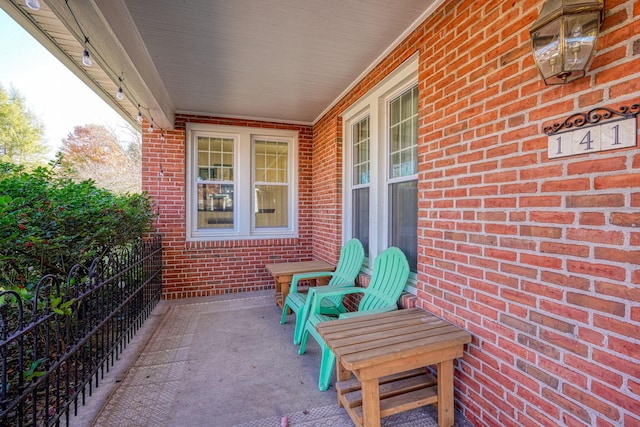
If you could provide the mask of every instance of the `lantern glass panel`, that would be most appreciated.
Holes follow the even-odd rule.
[[[579,71],[583,75],[589,63],[595,48],[599,25],[599,18],[598,13],[585,14],[572,16],[567,17],[565,21],[566,24],[565,29],[566,40],[565,49],[565,71]]]
[[[535,60],[544,78],[546,79],[558,73],[562,68],[562,61],[560,39],[560,21],[556,20],[551,22],[538,30],[533,35],[533,48]]]

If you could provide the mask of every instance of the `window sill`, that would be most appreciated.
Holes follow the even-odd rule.
[[[294,246],[300,244],[300,239],[297,237],[292,237],[290,238],[253,238],[249,239],[245,238],[241,238],[236,240],[191,240],[185,242],[185,248],[188,250],[195,250],[215,248],[240,248],[244,247],[283,246]]]

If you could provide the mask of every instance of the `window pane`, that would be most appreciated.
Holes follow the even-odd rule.
[[[288,227],[288,186],[284,185],[255,185],[255,228]]]
[[[359,139],[361,140],[370,138],[369,137],[369,119],[367,118],[361,122],[360,125]]]
[[[400,152],[396,152],[391,155],[391,178],[395,178],[400,177],[402,176],[401,165],[401,163],[402,165]]]
[[[401,120],[400,111],[400,98],[397,98],[391,102],[390,105],[390,123],[394,124],[399,122]]]
[[[390,118],[389,129],[389,157],[390,169],[389,167],[390,178],[396,178],[413,175],[417,172],[417,87],[407,91],[394,100],[389,103],[389,114]]]
[[[352,166],[353,176],[353,185],[365,184],[369,183],[369,172],[370,168],[369,147],[370,142],[369,135],[369,119],[368,117],[352,126],[353,142],[353,162]]]
[[[406,120],[400,125],[401,131],[401,141],[400,145],[401,149],[411,148],[414,144],[415,139],[415,135],[413,133],[413,124],[414,126],[413,120]]]
[[[414,104],[413,99],[413,90],[407,92],[400,97],[401,107],[401,113],[402,121],[412,117],[413,113],[413,108]]]
[[[360,144],[359,150],[361,161],[361,163],[365,164],[365,162],[368,166],[370,157],[369,146],[369,141],[367,138],[366,143],[364,143]]]
[[[352,189],[352,237],[359,239],[363,245],[365,251],[365,255],[369,256],[369,211],[370,157],[370,123],[368,116],[352,126],[353,149],[353,159],[352,163],[353,185],[358,187]]]
[[[197,141],[198,150],[197,155],[197,167],[198,173],[196,177],[197,199],[197,217],[196,221],[198,229],[234,229],[234,196],[233,173],[234,139],[206,137],[198,136]]]
[[[256,182],[288,183],[288,144],[285,142],[259,141],[255,141],[254,146],[254,152],[255,178]]]
[[[396,179],[411,176],[417,173],[417,86],[400,95],[389,104],[389,176]],[[389,185],[390,191],[389,198],[390,202],[389,219],[389,245],[400,247],[406,255],[412,271],[417,271],[417,180],[398,182]]]
[[[369,187],[361,188],[353,190],[353,197],[352,206],[353,210],[352,217],[352,236],[359,239],[363,245],[365,252],[365,256],[369,256]]]
[[[222,157],[222,164],[225,165],[232,166],[234,162],[233,161],[233,151],[229,152],[225,152]],[[233,175],[232,172],[231,175]]]
[[[204,180],[209,180],[209,172],[210,172],[208,167],[199,167],[198,170],[198,178],[197,178],[199,181]]]
[[[257,140],[254,143],[254,162],[255,166],[254,175],[255,182],[254,187],[254,202],[255,228],[284,228],[289,226],[289,185],[288,157],[289,147],[288,142]]]
[[[234,224],[233,205],[234,207],[234,186],[226,184],[209,184],[197,183],[197,190],[198,206],[197,221],[199,229],[208,229],[212,228],[223,229],[233,228]]]
[[[390,140],[391,152],[395,152],[402,148],[401,147],[401,127],[399,126],[393,126],[390,130]]]
[[[208,150],[202,150],[198,152],[198,164],[203,166],[207,166],[209,165],[209,161]]]
[[[198,167],[198,181],[225,181],[229,182],[234,180],[233,168],[234,148],[233,139],[202,137],[198,137],[198,151],[197,155]]]
[[[390,185],[390,234],[389,238],[391,246],[396,246],[402,249],[408,260],[411,270],[417,272],[417,180],[412,180]]]
[[[409,148],[400,152],[401,172],[401,176],[408,176],[413,174],[417,172],[417,161],[415,153],[413,149]]]

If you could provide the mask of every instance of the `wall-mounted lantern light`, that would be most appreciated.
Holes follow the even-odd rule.
[[[543,5],[538,18],[530,28],[530,32],[535,62],[546,84],[564,84],[584,76],[595,52],[597,39],[602,20],[604,8],[604,0],[546,0]]]

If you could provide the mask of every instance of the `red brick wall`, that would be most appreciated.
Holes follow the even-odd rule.
[[[596,57],[586,78],[558,87],[545,87],[532,60],[528,28],[537,16],[543,1],[465,1],[447,1],[314,126],[314,196],[330,206],[341,198],[341,133],[339,115],[412,53],[420,51],[419,86],[420,93],[419,168],[419,267],[417,304],[468,329],[475,337],[456,369],[456,403],[466,416],[478,426],[640,426],[640,149],[633,148],[551,160],[547,159],[547,139],[542,127],[596,107],[629,106],[640,101],[640,1],[606,1],[606,15]],[[340,209],[314,212],[313,232],[325,241],[340,241]]]
[[[163,297],[167,299],[203,296],[273,288],[273,280],[264,267],[267,263],[311,260],[312,172],[312,128],[308,126],[184,115],[177,115],[174,131],[162,131],[156,129],[153,133],[148,133],[146,122],[143,127],[143,187],[156,201],[159,213],[155,229],[162,234],[164,250]],[[185,156],[185,125],[188,122],[295,130],[299,131],[299,238],[231,241],[223,242],[186,242]],[[333,257],[326,257],[326,261],[335,261]]]
[[[331,121],[327,121],[314,127],[313,170],[314,181],[313,190],[313,250],[316,255],[325,259],[333,254],[339,253],[342,242],[341,238],[342,230],[342,172],[341,121],[334,117]]]

